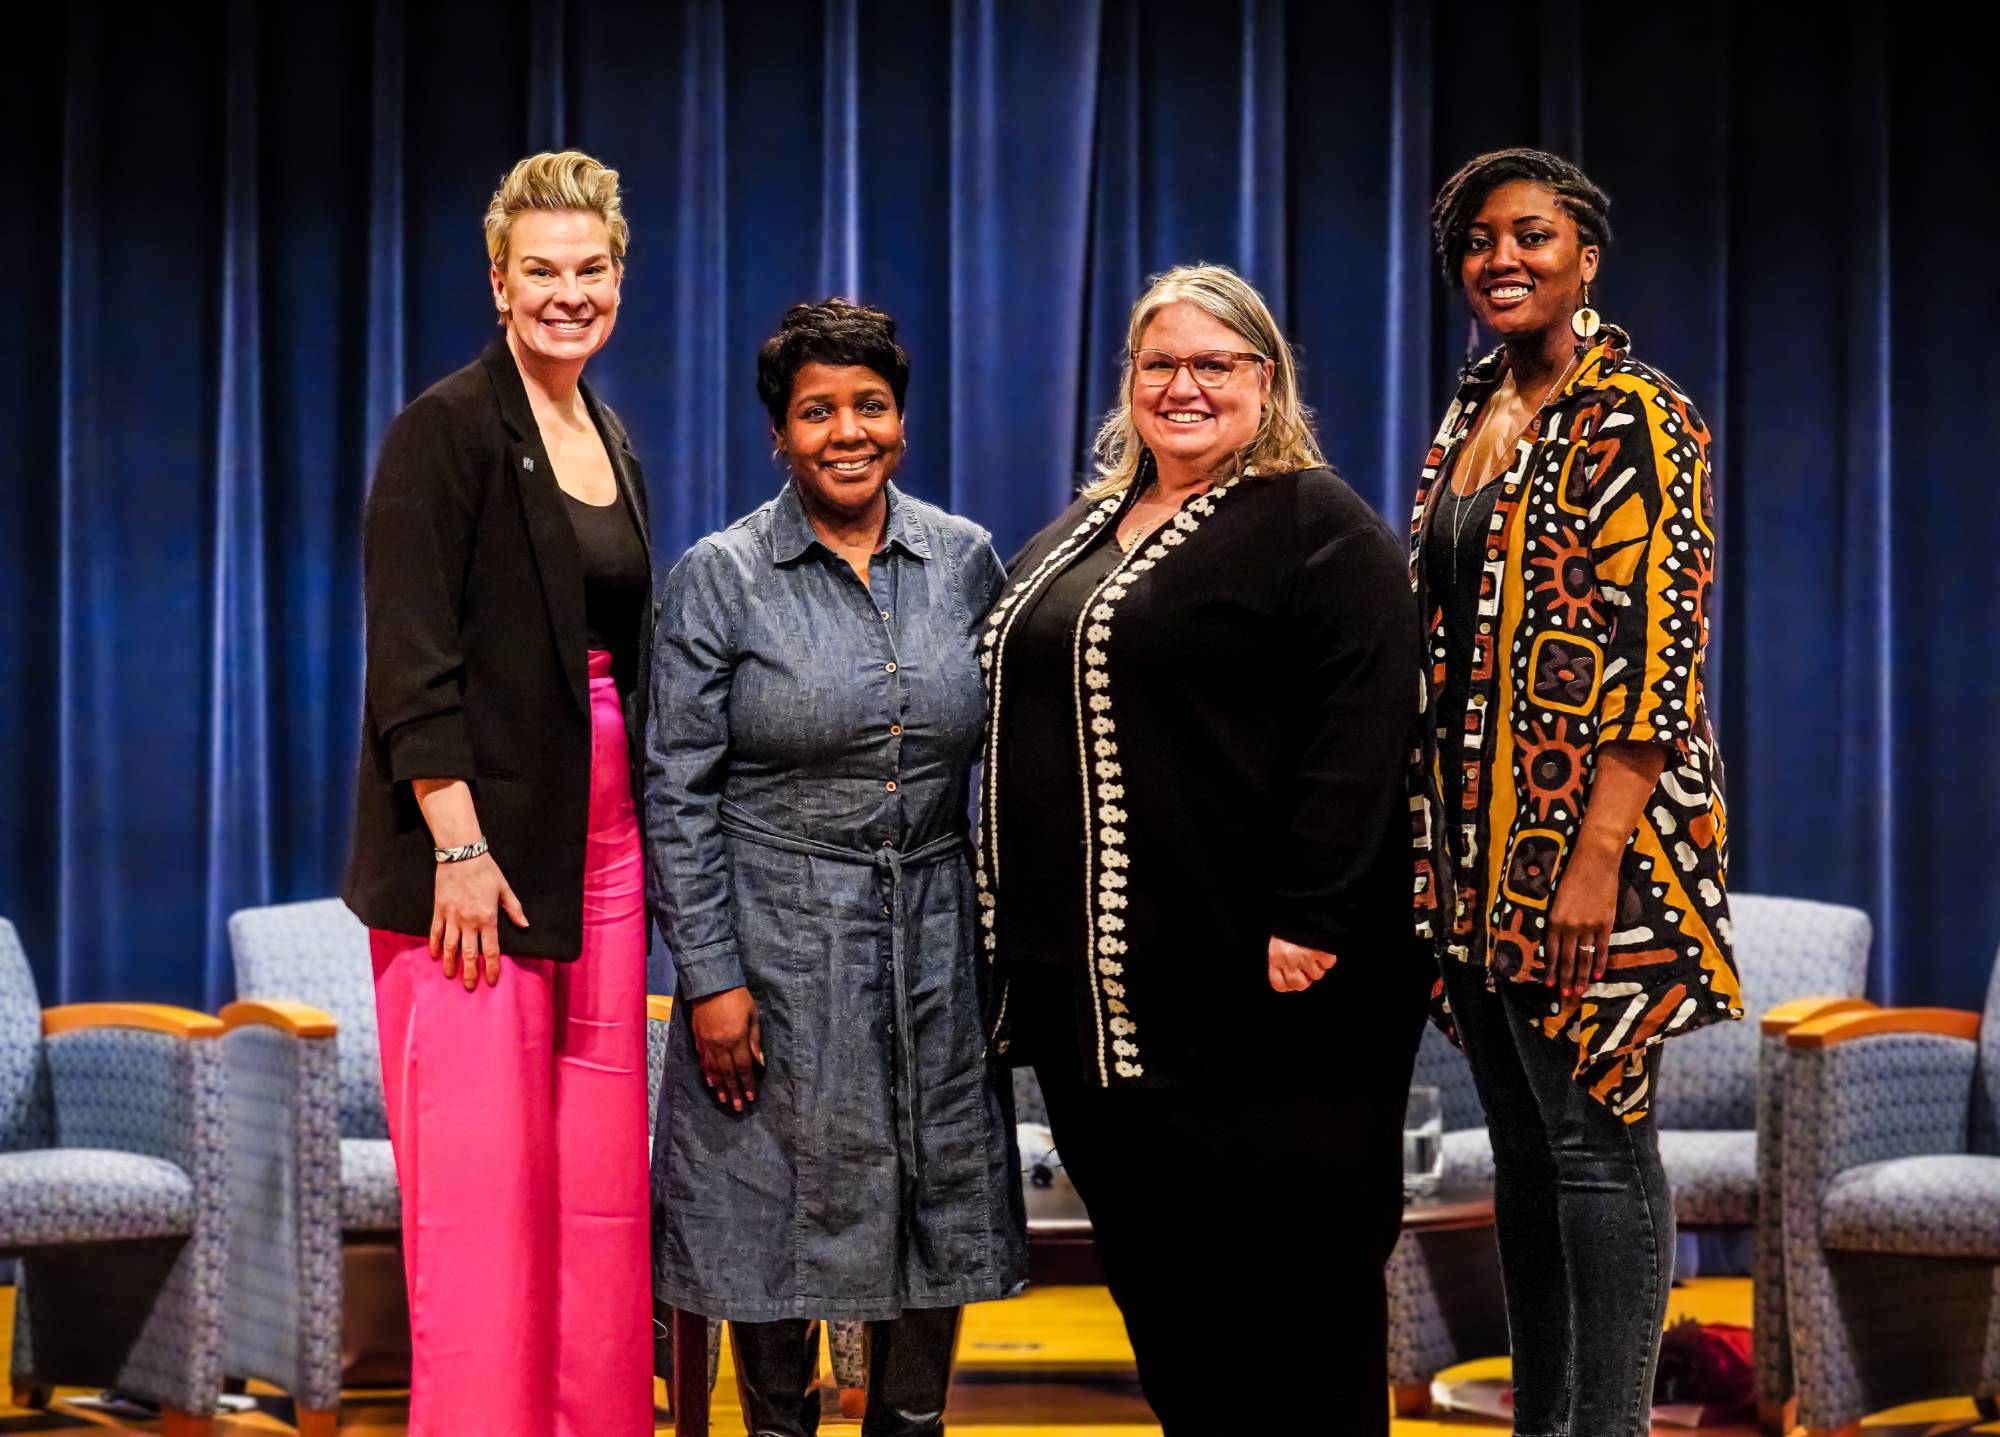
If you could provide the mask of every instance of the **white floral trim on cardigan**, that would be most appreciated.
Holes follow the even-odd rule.
[[[1127,1080],[1143,1077],[1137,1022],[1130,1007],[1123,960],[1130,951],[1124,937],[1131,859],[1126,849],[1126,789],[1112,709],[1109,643],[1117,606],[1137,584],[1189,538],[1244,475],[1237,475],[1194,497],[1108,574],[1079,610],[1072,646],[1086,857],[1086,966],[1093,976],[1096,1059],[1101,1086],[1109,1086],[1112,1073]],[[984,947],[990,962],[997,947],[998,876],[997,781],[1002,693],[1000,652],[1021,605],[1069,562],[1083,540],[1109,521],[1124,502],[1122,494],[1102,501],[997,605],[982,640],[981,666],[988,676],[991,701],[977,886]],[[994,1033],[1004,1026],[1006,1001],[1004,993]]]

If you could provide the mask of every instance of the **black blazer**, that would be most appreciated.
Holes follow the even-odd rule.
[[[523,957],[575,959],[581,951],[582,895],[591,756],[584,587],[581,555],[516,364],[504,341],[497,338],[477,361],[434,385],[406,408],[388,429],[366,507],[364,527],[365,708],[352,844],[342,897],[370,927],[414,935],[430,932],[435,876],[433,841],[413,796],[414,779],[457,778],[470,781],[482,831],[530,921],[525,930],[499,914],[502,950]],[[585,386],[581,389],[651,556],[643,473],[617,417]],[[642,752],[651,603],[635,614],[628,672],[616,672],[632,754]]]

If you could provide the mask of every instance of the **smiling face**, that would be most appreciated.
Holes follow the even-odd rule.
[[[1214,389],[1196,383],[1185,365],[1178,367],[1168,383],[1154,388],[1134,380],[1131,396],[1132,420],[1143,443],[1152,451],[1164,480],[1171,485],[1208,477],[1233,453],[1255,440],[1268,396],[1273,365],[1268,359],[1261,363],[1246,361],[1235,364],[1226,381]],[[1167,351],[1171,355],[1188,356],[1204,351],[1256,352],[1257,345],[1189,301],[1178,300],[1162,308],[1149,322],[1134,349]]]
[[[796,373],[783,427],[776,436],[808,508],[849,518],[864,516],[876,502],[901,460],[904,439],[902,422],[889,381],[867,366],[806,363]]]
[[[593,211],[530,209],[514,218],[502,262],[489,268],[492,289],[516,354],[580,366],[608,340],[615,325],[623,267],[612,256],[611,240],[603,218]]]
[[[1460,279],[1475,315],[1486,326],[1504,336],[1544,332],[1556,326],[1567,328],[1572,312],[1581,305],[1583,285],[1596,277],[1599,246],[1582,242],[1576,225],[1551,188],[1519,179],[1500,186],[1488,195],[1468,230],[1465,249],[1460,261]]]

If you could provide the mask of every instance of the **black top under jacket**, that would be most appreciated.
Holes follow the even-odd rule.
[[[1329,470],[1245,477],[1188,499],[1174,518],[1114,564],[1102,560],[1133,494],[1075,503],[1014,561],[986,643],[993,710],[980,843],[986,950],[1005,974],[1017,962],[1046,962],[1053,942],[1076,974],[1076,1018],[1090,1083],[1108,1086],[1240,1085],[1252,1093],[1273,1071],[1339,1080],[1384,1043],[1407,1063],[1435,967],[1414,939],[1408,909],[1414,858],[1403,772],[1419,728],[1421,640],[1402,546],[1367,505]],[[1305,993],[1275,993],[1268,984],[1267,946],[1273,936],[1337,954],[1337,966]],[[1030,742],[1015,724],[1016,705],[1061,733]],[[1104,577],[1085,592],[1060,580],[1071,569],[1095,569]],[[1010,1047],[1004,1002],[994,1046]]]
[[[586,631],[588,647],[612,653],[614,675],[632,672],[636,658],[630,648],[639,635],[631,615],[643,612],[650,588],[650,560],[631,508],[618,497],[604,506],[590,504],[563,490],[564,505],[578,543],[584,582]]]
[[[579,545],[511,351],[497,338],[477,361],[434,385],[397,416],[384,440],[364,520],[365,707],[353,836],[343,898],[369,927],[422,936],[430,931],[435,878],[433,840],[413,796],[412,779],[469,780],[482,832],[530,921],[525,929],[499,914],[501,946],[509,955],[569,960],[579,956],[591,757],[584,569]],[[630,615],[631,640],[612,649],[632,754],[642,752],[651,600],[641,600]],[[642,471],[619,420],[585,385],[581,389],[642,540],[650,534]]]

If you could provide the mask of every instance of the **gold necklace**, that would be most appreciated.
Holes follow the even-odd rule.
[[[1208,485],[1204,484],[1190,491],[1190,495],[1164,505],[1159,517],[1148,522],[1134,532],[1128,542],[1119,525],[1113,527],[1114,538],[1123,552],[1129,554],[1166,523],[1178,512],[1185,499],[1196,493],[1206,492]],[[1136,514],[1150,502],[1156,502],[1160,495],[1156,482],[1152,487],[1152,494],[1134,502],[1128,518]]]

